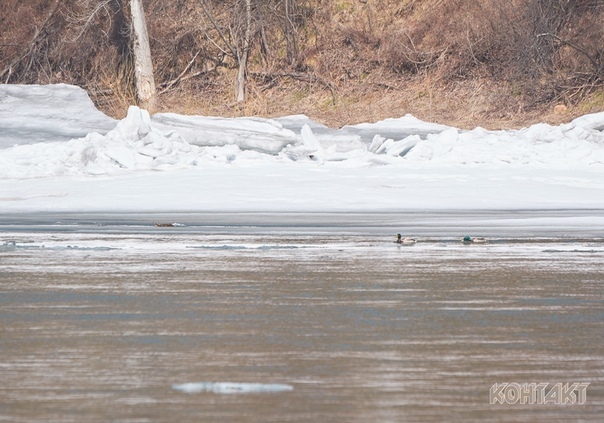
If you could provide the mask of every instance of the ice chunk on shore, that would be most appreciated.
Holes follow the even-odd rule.
[[[152,123],[158,129],[177,131],[189,144],[199,146],[217,146],[236,145],[242,150],[253,150],[268,154],[278,154],[285,146],[296,144],[298,140],[296,135],[292,130],[285,129],[277,120],[257,118],[228,118],[180,115],[172,113],[159,113],[152,116]]]

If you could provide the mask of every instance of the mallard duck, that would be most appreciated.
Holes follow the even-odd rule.
[[[397,238],[396,243],[401,244],[405,244],[407,245],[414,244],[416,243],[416,239],[409,237],[402,237],[401,233],[397,234]]]
[[[184,224],[176,223],[154,223],[154,226],[159,227],[181,227],[185,226]]]
[[[466,237],[462,238],[462,243],[466,244],[477,243],[486,243],[486,239],[483,237],[476,237],[464,236]]]

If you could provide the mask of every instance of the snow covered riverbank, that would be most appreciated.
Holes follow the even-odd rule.
[[[541,124],[517,131],[460,130],[419,120],[411,116],[335,129],[313,122],[304,116],[290,116],[277,119],[244,118],[232,119],[161,114],[149,116],[147,112],[131,106],[127,118],[118,122],[98,112],[82,89],[66,85],[36,86],[0,85],[0,210],[5,213],[32,212],[163,212],[175,211],[202,212],[228,211],[297,212],[370,212],[408,210],[604,209],[604,113],[588,115],[557,127]]]

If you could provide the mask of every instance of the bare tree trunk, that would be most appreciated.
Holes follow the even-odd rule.
[[[287,45],[286,48],[287,60],[290,65],[294,63],[296,59],[298,54],[298,50],[297,39],[292,19],[292,16],[294,12],[295,4],[295,0],[284,0],[284,4],[285,30],[285,36]]]
[[[142,0],[130,0],[131,11],[133,30],[133,48],[135,72],[136,88],[139,106],[146,109],[151,113],[155,110],[156,90],[153,73],[153,67],[150,50],[149,41]]]
[[[245,101],[247,97],[246,80],[247,66],[251,42],[251,31],[252,21],[251,0],[245,0],[246,6],[246,26],[243,46],[241,54],[238,54],[239,68],[237,80],[237,102],[241,103]]]

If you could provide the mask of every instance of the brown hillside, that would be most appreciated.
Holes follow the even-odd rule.
[[[242,104],[235,103],[236,53],[242,42],[244,2],[240,0],[146,0],[145,4],[161,111],[209,115],[236,116],[244,115],[273,116],[302,113],[331,126],[412,114],[422,119],[464,127],[514,127],[538,121],[558,123],[584,113],[604,110],[604,0],[512,0],[507,2],[462,0],[253,0],[252,52],[248,68],[248,100]],[[68,83],[83,86],[102,110],[118,118],[124,115],[128,105],[134,103],[130,50],[127,0],[2,0],[4,10],[0,18],[0,80],[4,83]]]

